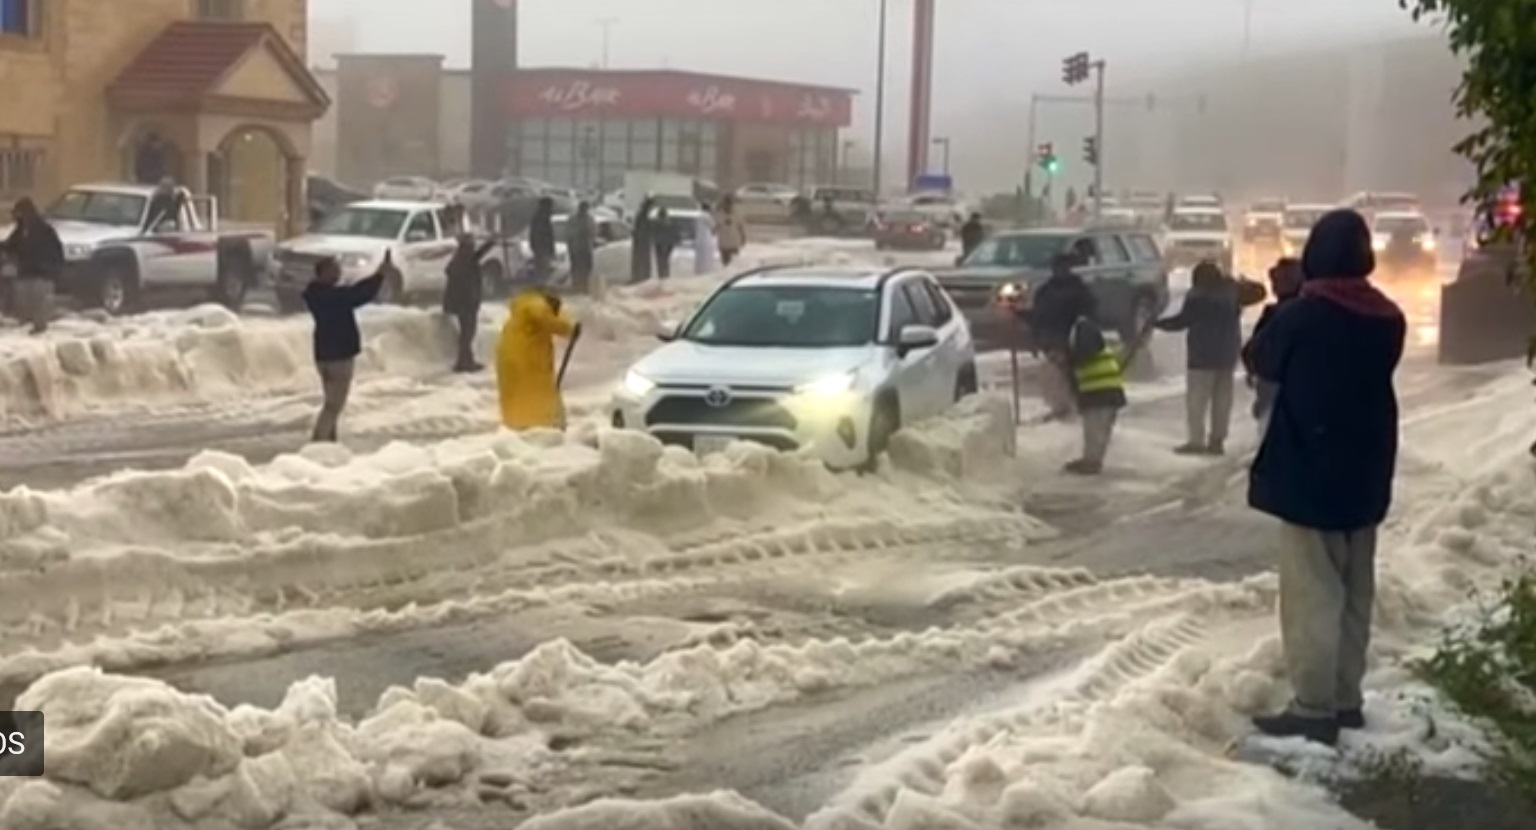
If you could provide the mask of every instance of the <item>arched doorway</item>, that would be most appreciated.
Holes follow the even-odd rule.
[[[218,199],[222,217],[234,222],[256,225],[281,232],[287,224],[290,205],[296,202],[290,198],[290,165],[293,155],[283,137],[268,127],[250,125],[233,129],[208,157],[208,191]]]
[[[123,179],[137,184],[154,185],[168,177],[177,181],[184,181],[184,155],[181,149],[157,127],[147,126],[135,132],[124,146]]]

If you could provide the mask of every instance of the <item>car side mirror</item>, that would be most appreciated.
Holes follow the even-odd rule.
[[[896,347],[899,356],[904,356],[911,352],[931,348],[937,345],[939,341],[938,333],[934,327],[916,324],[912,324],[903,327],[898,335]]]
[[[681,324],[676,321],[663,321],[656,334],[657,339],[663,342],[671,342],[675,340],[680,336]]]

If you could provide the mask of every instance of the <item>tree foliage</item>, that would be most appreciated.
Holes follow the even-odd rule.
[[[1509,242],[1536,240],[1536,137],[1536,0],[1398,0],[1399,6],[1410,11],[1416,21],[1429,21],[1445,27],[1452,51],[1464,62],[1464,73],[1454,98],[1458,116],[1479,125],[1453,148],[1475,166],[1477,181],[1464,198],[1482,206],[1491,203],[1506,185],[1519,184],[1522,211],[1515,226],[1499,229]],[[1536,302],[1536,244],[1523,245],[1525,288]]]

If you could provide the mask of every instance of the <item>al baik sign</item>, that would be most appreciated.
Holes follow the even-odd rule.
[[[620,91],[614,88],[597,86],[585,81],[575,81],[563,87],[552,86],[540,93],[539,99],[567,111],[575,111],[617,106],[621,96]]]
[[[689,105],[698,110],[703,114],[710,114],[720,112],[734,112],[736,108],[736,97],[729,93],[723,93],[718,86],[710,86],[701,91],[696,90],[688,94],[686,99]]]

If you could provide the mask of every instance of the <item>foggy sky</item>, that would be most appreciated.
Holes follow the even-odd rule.
[[[963,186],[997,190],[1011,185],[999,179],[1017,178],[1030,93],[1061,93],[1060,60],[1070,51],[1087,50],[1108,61],[1108,87],[1145,88],[1150,79],[1185,65],[1240,60],[1244,47],[1244,0],[940,0],[937,19],[933,135],[952,137],[955,175]],[[673,68],[858,88],[853,127],[845,135],[856,142],[855,155],[867,156],[873,125],[878,0],[521,0],[520,62],[528,66],[594,66],[602,59],[603,20],[610,20],[610,61],[613,68]],[[312,31],[319,51],[443,53],[449,66],[464,67],[469,61],[469,0],[311,0]],[[1319,44],[1425,35],[1392,0],[1252,0],[1250,54],[1302,49]],[[888,170],[903,158],[909,69],[911,0],[890,0],[886,136]]]

